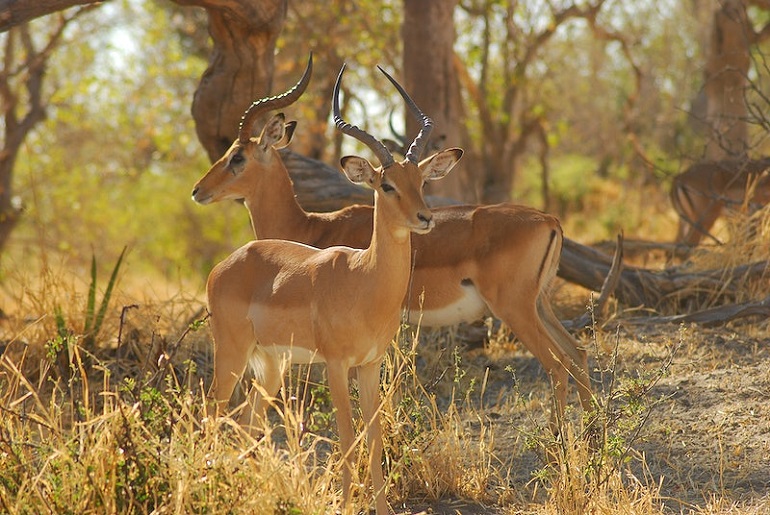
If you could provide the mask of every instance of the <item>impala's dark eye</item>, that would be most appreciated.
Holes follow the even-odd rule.
[[[238,165],[242,164],[245,160],[240,150],[239,149],[236,153],[231,156],[230,163],[232,165]]]
[[[383,192],[388,193],[393,192],[396,190],[390,184],[382,182],[384,183],[381,184],[381,188]]]

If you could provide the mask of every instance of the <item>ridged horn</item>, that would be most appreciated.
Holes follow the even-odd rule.
[[[344,63],[338,75],[334,88],[333,101],[333,118],[336,126],[341,132],[350,136],[358,140],[363,143],[372,150],[380,162],[383,170],[395,163],[393,156],[383,143],[378,140],[373,136],[356,126],[349,124],[341,117],[340,113],[339,96],[341,81],[346,66]]]
[[[245,111],[240,123],[238,139],[241,144],[247,143],[251,136],[253,123],[263,114],[268,111],[281,108],[292,104],[303,94],[309,83],[312,73],[312,51],[309,56],[306,68],[303,75],[294,87],[282,94],[257,100]]]
[[[421,122],[421,129],[410,146],[406,154],[406,159],[413,163],[418,163],[426,145],[431,132],[433,128],[433,120],[423,113],[399,83],[388,74],[383,68],[378,65],[378,68],[397,89],[411,112]]]

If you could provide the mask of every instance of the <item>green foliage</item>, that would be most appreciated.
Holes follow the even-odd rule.
[[[311,389],[309,420],[306,427],[310,431],[321,434],[327,432],[335,427],[335,413],[333,409],[330,391],[327,385],[316,384]]]
[[[85,319],[83,331],[84,337],[84,346],[88,351],[93,351],[97,337],[103,325],[104,319],[115,284],[117,280],[117,276],[126,250],[125,246],[119,256],[113,268],[111,275],[99,306],[98,312],[96,308],[97,268],[95,255],[92,256],[91,269],[91,280],[89,288],[85,314]]]
[[[82,249],[97,245],[100,255],[117,258],[117,249],[131,244],[136,272],[180,282],[192,279],[202,291],[201,278],[227,253],[252,237],[245,211],[237,205],[195,206],[189,198],[190,187],[210,165],[197,140],[189,105],[206,66],[206,56],[194,51],[180,26],[180,11],[152,1],[109,3],[70,26],[67,41],[51,64],[45,87],[50,99],[49,118],[28,140],[20,157],[14,189],[25,203],[25,214],[16,232],[19,239],[77,260],[87,255]],[[536,53],[524,76],[516,70],[528,41],[552,20],[546,4],[535,2],[472,2],[456,10],[457,54],[478,82],[485,50],[483,9],[490,10],[489,66],[483,89],[493,116],[502,124],[515,119],[518,109],[545,119],[558,209],[571,214],[583,209],[586,190],[594,187],[594,166],[582,166],[611,158],[614,170],[624,169],[630,179],[640,173],[622,133],[626,100],[633,89],[633,72],[616,46],[596,39],[584,22],[571,22],[559,28],[546,45]],[[401,104],[396,94],[383,84],[373,64],[400,69],[402,5],[396,1],[340,3],[322,7],[312,3],[291,4],[280,39],[276,75],[277,83],[296,71],[309,47],[333,56],[317,63],[318,70],[304,101],[314,104],[297,118],[326,126],[328,77],[336,71],[327,69],[336,60],[351,61],[362,97],[354,104],[367,112],[361,118],[384,121],[390,109]],[[664,10],[647,0],[633,5],[610,1],[603,7],[598,21],[625,34],[634,45],[634,56],[648,78],[639,98],[635,123],[645,149],[659,149],[667,160],[694,147],[684,115],[699,85],[700,48],[697,41],[699,22],[674,1]],[[517,197],[541,206],[537,174],[516,181]],[[472,97],[466,91],[467,131],[477,146],[484,137]],[[517,86],[515,110],[501,110],[509,85]],[[613,229],[620,215],[610,207],[600,226]],[[368,89],[389,100],[387,106],[369,102]],[[536,149],[527,149],[527,163]]]

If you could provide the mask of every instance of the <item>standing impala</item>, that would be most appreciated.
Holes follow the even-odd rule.
[[[671,197],[672,206],[679,216],[679,223],[676,241],[692,247],[697,246],[705,236],[719,243],[718,239],[709,232],[724,208],[745,206],[749,212],[755,211],[770,202],[770,158],[756,160],[738,160],[706,161],[695,163],[682,173],[676,176],[672,182]]]
[[[586,352],[565,329],[553,313],[548,296],[551,284],[557,273],[563,238],[560,222],[554,217],[526,206],[499,204],[487,206],[452,206],[433,209],[435,228],[426,235],[412,235],[414,269],[409,295],[404,299],[410,321],[431,327],[444,326],[476,320],[489,312],[505,323],[542,365],[552,382],[555,394],[554,419],[561,414],[566,402],[568,380],[571,375],[576,381],[582,407],[588,410],[592,404]],[[291,180],[278,151],[289,142],[296,122],[284,123],[284,114],[276,114],[267,123],[258,138],[250,138],[255,120],[261,114],[290,105],[300,97],[309,81],[313,63],[310,59],[304,75],[294,87],[280,96],[256,101],[244,114],[238,139],[194,187],[192,195],[195,201],[206,204],[227,199],[243,199],[249,211],[256,238],[282,238],[320,247],[340,245],[363,249],[370,241],[373,211],[370,206],[355,205],[330,213],[310,213],[303,210],[296,200]],[[401,87],[391,79],[403,98],[407,98]],[[411,101],[406,103],[413,113],[419,112]],[[421,169],[431,163],[420,163]]]
[[[425,204],[422,191],[425,180],[437,180],[447,174],[462,155],[461,149],[447,149],[417,164],[433,122],[420,113],[422,128],[402,163],[395,162],[381,142],[362,130],[343,121],[339,114],[339,91],[344,65],[334,87],[334,121],[340,130],[366,144],[380,160],[382,166],[376,170],[365,158],[346,156],[340,161],[344,172],[353,183],[370,185],[374,190],[373,228],[369,243],[363,250],[339,246],[319,249],[295,242],[268,239],[249,242],[212,269],[207,286],[212,333],[215,343],[214,378],[210,394],[220,408],[228,402],[248,363],[252,364],[260,390],[253,388],[249,405],[242,415],[241,422],[251,427],[253,410],[264,416],[265,395],[274,396],[279,389],[286,363],[326,362],[330,391],[336,413],[342,454],[344,458],[343,487],[345,499],[349,500],[354,433],[348,385],[349,369],[357,368],[361,409],[367,428],[370,470],[378,515],[387,515],[381,459],[383,447],[378,411],[380,367],[383,356],[399,326],[402,303],[407,291],[411,268],[410,232],[426,233],[434,227],[431,213]],[[263,138],[249,140],[248,152],[263,152]],[[268,134],[282,135],[284,126],[282,122],[271,124]]]

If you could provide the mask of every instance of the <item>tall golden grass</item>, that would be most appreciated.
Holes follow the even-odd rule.
[[[340,480],[341,461],[321,366],[295,368],[289,375],[258,440],[246,434],[228,417],[213,419],[205,412],[204,393],[211,374],[210,340],[199,297],[178,292],[160,299],[137,295],[120,283],[94,353],[81,348],[86,286],[65,264],[46,259],[6,277],[5,303],[12,306],[0,325],[0,513],[272,513],[279,514],[367,512],[372,495],[365,483],[365,452],[358,457],[357,492],[350,507],[343,507]],[[618,342],[595,328],[581,338],[594,350],[598,379],[597,410],[589,415],[569,409],[555,437],[548,427],[548,390],[523,391],[514,371],[477,365],[452,330],[421,334],[419,328],[404,327],[394,340],[382,371],[382,412],[389,502],[397,513],[413,513],[427,506],[451,505],[456,511],[549,514],[617,513],[654,514],[666,512],[658,478],[653,477],[634,445],[657,401],[648,392],[667,365],[649,376],[624,376],[614,367]],[[770,258],[768,214],[764,213],[757,230],[723,248],[711,248],[693,256],[694,266],[710,269]],[[744,504],[716,496],[691,510],[695,513],[762,513],[770,509],[770,499]],[[58,334],[54,313],[61,308],[71,333],[57,344],[68,346],[64,363],[50,349]],[[491,340],[481,352],[500,355],[516,351],[503,333],[490,332]],[[763,282],[751,281],[740,288],[749,299],[763,293]]]
[[[331,513],[344,511],[339,483],[341,462],[321,367],[297,368],[289,374],[263,430],[265,438],[251,438],[227,417],[214,419],[205,412],[204,391],[210,376],[209,336],[203,321],[180,322],[181,314],[196,314],[200,302],[178,298],[128,310],[113,306],[96,352],[88,354],[80,344],[82,287],[60,270],[46,269],[26,285],[16,299],[22,312],[36,315],[4,321],[4,344],[0,366],[0,511],[8,513]],[[405,326],[394,342],[383,369],[382,414],[385,428],[389,502],[401,513],[410,513],[411,505],[447,500],[509,511],[584,513],[587,507],[626,505],[629,501],[649,508],[638,513],[656,513],[655,486],[632,477],[623,463],[600,481],[590,471],[598,451],[587,448],[585,421],[574,411],[564,423],[561,439],[554,439],[546,425],[548,403],[518,393],[514,375],[504,370],[511,386],[490,394],[490,370],[477,370],[465,360],[450,331],[421,335],[417,329]],[[555,444],[567,449],[553,462],[541,461],[532,472],[539,474],[523,483],[516,479],[518,452],[546,456]],[[364,453],[359,453],[357,491],[350,512],[367,511],[371,493],[359,478],[366,478]],[[61,339],[52,314],[60,306],[72,334]],[[515,427],[515,417],[525,412],[533,423],[528,433]],[[66,353],[51,353],[53,341],[68,347]]]

